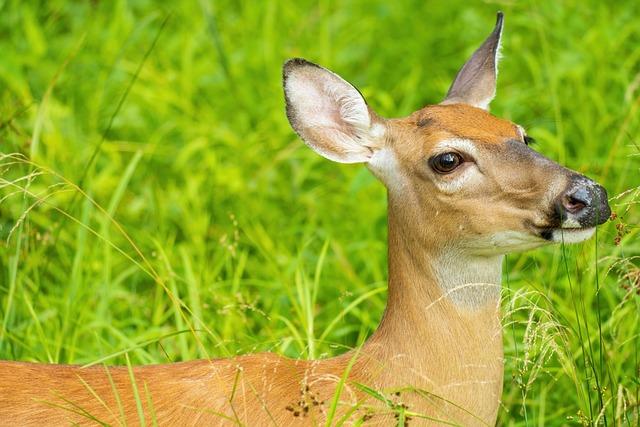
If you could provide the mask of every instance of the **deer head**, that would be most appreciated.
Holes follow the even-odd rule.
[[[397,224],[394,232],[402,234],[404,239],[417,240],[433,256],[453,256],[485,258],[528,249],[555,242],[573,243],[588,239],[594,232],[595,226],[604,223],[611,216],[605,189],[590,179],[564,167],[538,153],[528,146],[530,139],[523,127],[490,114],[487,109],[496,92],[497,67],[504,16],[498,12],[496,27],[459,71],[444,100],[439,104],[426,106],[405,118],[385,119],[376,115],[356,88],[334,73],[302,59],[290,59],[284,66],[284,88],[288,118],[293,128],[307,145],[326,158],[342,163],[364,163],[388,187],[389,213]]]

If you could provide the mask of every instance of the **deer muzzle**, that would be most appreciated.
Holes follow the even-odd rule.
[[[567,188],[556,200],[554,206],[556,215],[560,218],[561,229],[565,229],[588,228],[603,224],[609,219],[611,212],[608,202],[608,198],[606,190],[601,186],[587,177],[576,174],[571,177]]]

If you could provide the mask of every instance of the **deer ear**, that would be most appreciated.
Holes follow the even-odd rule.
[[[287,114],[290,124],[296,132],[314,151],[331,160],[343,163],[369,162],[384,129],[383,125],[375,120],[364,99],[357,89],[337,75],[330,71],[303,59],[296,58],[285,62],[283,69],[283,83]]]
[[[446,104],[463,103],[487,110],[490,103],[494,97],[496,92],[497,68],[500,43],[503,26],[503,16],[502,12],[498,12],[495,28],[481,46],[476,50],[472,56],[459,71],[442,104]]]

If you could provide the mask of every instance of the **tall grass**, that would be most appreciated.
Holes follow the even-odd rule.
[[[496,11],[501,8],[507,17],[495,114],[520,123],[538,140],[538,151],[601,182],[608,189],[617,218],[598,230],[597,238],[580,246],[553,247],[507,257],[503,298],[506,376],[499,424],[514,426],[573,425],[639,425],[640,375],[640,141],[640,4],[634,1],[492,2],[356,1],[180,2],[29,2],[0,0],[0,358],[69,363],[146,364],[267,350],[304,358],[334,355],[363,341],[376,327],[384,307],[386,268],[384,189],[362,167],[331,164],[308,151],[290,129],[284,114],[280,81],[281,65],[287,57],[302,56],[333,69],[360,87],[374,109],[384,116],[400,116],[441,99],[458,67],[491,29]]]

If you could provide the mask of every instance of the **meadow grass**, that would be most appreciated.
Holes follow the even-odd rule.
[[[301,56],[335,70],[360,88],[372,107],[384,117],[402,116],[442,98],[458,68],[491,29],[497,9],[506,15],[498,93],[491,112],[523,125],[538,142],[537,151],[600,182],[608,189],[616,219],[599,228],[595,239],[577,246],[558,246],[508,256],[504,271],[505,381],[499,424],[511,426],[576,425],[639,425],[640,386],[640,140],[640,3],[633,1],[408,1],[282,1],[88,2],[0,0],[0,359],[86,364],[143,364],[225,356],[266,350],[304,359],[339,354],[363,341],[376,328],[386,301],[386,204],[384,188],[361,166],[332,164],[308,150],[292,132],[284,114],[280,66],[288,57]]]

